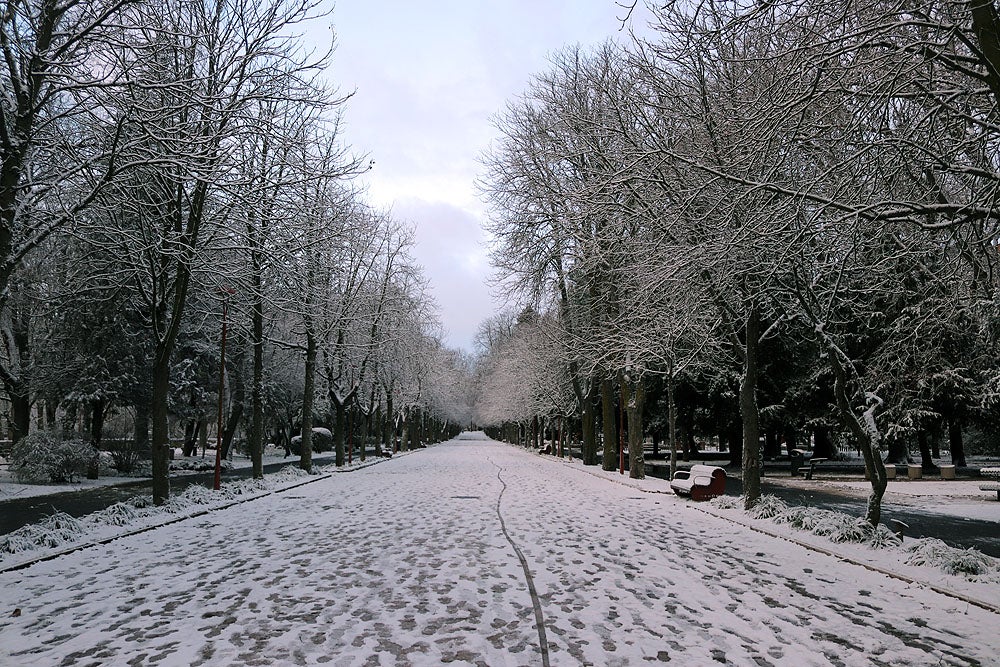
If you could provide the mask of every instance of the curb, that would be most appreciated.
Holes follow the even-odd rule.
[[[57,550],[43,554],[26,561],[21,561],[5,565],[0,564],[0,574],[25,569],[35,564],[52,560],[88,548],[107,544],[116,540],[140,534],[214,512],[298,488],[312,483],[331,478],[336,474],[348,473],[367,468],[420,450],[396,453],[392,458],[382,458],[348,469],[339,469],[313,476],[306,480],[278,489],[274,489],[221,504],[199,509],[190,514],[174,517],[145,526],[107,537],[73,544]]]

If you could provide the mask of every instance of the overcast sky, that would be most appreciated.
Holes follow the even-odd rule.
[[[366,178],[371,203],[378,207],[390,207],[397,218],[414,222],[417,235],[416,260],[424,267],[446,331],[446,345],[471,350],[477,325],[500,307],[486,283],[489,271],[485,236],[480,226],[486,211],[474,185],[482,169],[478,158],[496,135],[490,120],[509,101],[524,91],[532,75],[549,69],[548,56],[568,44],[596,45],[609,38],[628,39],[619,29],[624,11],[611,0],[339,0],[331,18],[338,40],[330,78],[345,92],[357,90],[346,111],[345,139],[357,150],[369,153],[376,166]]]

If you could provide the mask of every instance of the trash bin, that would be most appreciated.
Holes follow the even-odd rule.
[[[793,449],[789,451],[790,459],[791,475],[796,477],[799,473],[799,468],[803,467],[807,460],[812,457],[812,451],[797,449]]]

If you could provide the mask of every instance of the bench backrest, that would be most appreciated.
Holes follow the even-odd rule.
[[[691,477],[703,477],[701,476],[713,477],[720,474],[723,478],[727,475],[722,467],[697,464],[690,467],[690,471]]]

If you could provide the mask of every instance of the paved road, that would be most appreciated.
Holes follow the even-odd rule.
[[[83,491],[0,501],[0,534],[6,534],[58,511],[79,517],[102,509],[136,495],[151,493],[151,486],[147,480],[129,484],[96,488]],[[914,538],[935,537],[962,548],[975,548],[983,553],[1000,558],[1000,521],[987,521],[949,516],[905,506],[886,503],[883,507],[883,521],[887,523],[893,519],[907,523],[906,536]],[[765,493],[773,494],[791,505],[820,507],[863,517],[865,510],[865,500],[844,495],[814,490],[805,490],[768,484],[765,477]],[[213,482],[213,473],[176,477],[171,480],[172,493],[192,484],[199,484],[210,488]],[[729,476],[727,483],[727,494],[742,495],[742,483],[737,477]],[[225,480],[251,476],[250,468],[238,468],[225,474]],[[313,458],[317,466],[333,463],[332,455]],[[282,462],[265,466],[265,472],[273,472],[290,463]],[[651,468],[655,473],[663,468]]]
[[[116,664],[171,665],[438,665],[644,665],[649,663],[765,665],[989,665],[1000,650],[995,614],[764,535],[700,512],[673,495],[647,494],[498,443],[457,441],[271,496],[0,575],[0,664],[35,665]]]

